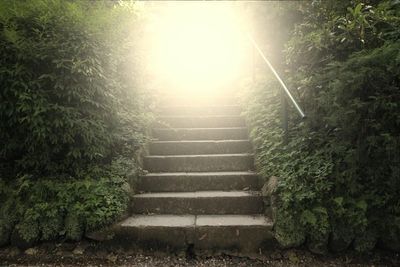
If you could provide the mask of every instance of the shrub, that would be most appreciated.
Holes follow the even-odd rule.
[[[313,1],[309,3],[302,3],[303,21],[295,26],[286,51],[290,87],[299,89],[293,93],[299,98],[309,117],[301,122],[293,111],[290,118],[289,143],[283,143],[280,122],[279,85],[271,78],[254,86],[247,86],[247,98],[244,104],[248,121],[252,129],[251,134],[255,144],[259,169],[266,179],[271,176],[280,176],[278,190],[280,199],[275,228],[277,238],[284,246],[294,246],[304,240],[312,251],[323,254],[329,244],[330,250],[339,251],[349,248],[351,244],[358,252],[372,249],[379,239],[388,248],[398,250],[399,244],[398,240],[400,205],[398,197],[400,160],[399,156],[400,146],[400,106],[398,102],[400,95],[399,77],[400,49],[398,42],[400,5],[395,1],[355,1],[343,3],[327,1]],[[306,232],[306,239],[299,238]]]
[[[129,197],[128,175],[135,177],[140,169],[137,160],[138,152],[146,141],[147,127],[151,121],[149,106],[150,98],[143,95],[136,77],[142,75],[137,67],[135,44],[132,40],[132,26],[139,22],[134,3],[122,3],[49,0],[28,1],[0,1],[0,130],[0,199],[9,204],[0,207],[1,216],[0,233],[7,239],[9,231],[4,229],[13,229],[13,241],[26,247],[39,240],[48,240],[65,236],[69,239],[79,240],[85,231],[90,231],[113,222],[126,210]],[[14,211],[7,207],[17,207]]]

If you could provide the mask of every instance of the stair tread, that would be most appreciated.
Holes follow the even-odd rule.
[[[196,127],[192,127],[188,126],[184,127],[157,127],[152,129],[153,133],[154,139],[159,141],[164,140],[174,141],[185,140],[239,140],[248,139],[248,130],[246,127],[238,126],[225,126],[216,125],[205,127],[201,127],[201,125],[197,125]]]
[[[257,173],[250,171],[230,171],[232,172],[226,171],[223,171],[219,172],[162,172],[156,173],[154,172],[143,175],[148,177],[157,176],[204,176],[221,176],[240,175],[257,175]]]
[[[248,225],[255,226],[271,226],[272,222],[269,218],[262,215],[197,215],[196,220],[196,226],[250,226]]]
[[[185,140],[177,140],[173,141],[153,141],[149,143],[149,155],[193,155],[216,154],[227,154],[246,153],[250,153],[252,150],[252,148],[250,140]]]
[[[230,107],[241,108],[241,106],[236,104],[232,104],[216,105],[200,105],[202,104],[184,105],[180,104],[178,105],[164,105],[160,107],[163,108],[190,108],[192,107],[197,108],[202,107],[206,108],[210,107],[217,108],[221,108]]]
[[[250,153],[234,153],[232,154],[199,154],[191,155],[193,154],[185,155],[187,154],[179,155],[150,155],[144,157],[146,158],[178,158],[189,157],[193,158],[198,157],[223,157],[246,156],[254,156],[254,154]]]
[[[137,194],[132,197],[136,198],[199,198],[222,197],[250,197],[259,196],[259,192],[257,191],[197,191],[193,192],[155,192],[149,193]]]
[[[126,227],[137,227],[148,226],[152,227],[156,226],[165,227],[181,227],[194,226],[195,222],[195,215],[134,215],[121,222],[121,226]]]
[[[227,191],[242,190],[246,189],[251,190],[259,190],[261,186],[258,175],[254,172],[249,171],[235,172],[231,171],[229,172],[177,172],[149,173],[141,176],[137,185],[138,192],[186,192],[201,191],[205,190],[210,191]]]
[[[231,140],[227,139],[229,140],[183,140],[165,141],[158,141],[160,140],[151,141],[152,143],[157,144],[167,144],[184,143],[188,143],[186,144],[195,143],[235,143],[246,142],[250,142],[250,140],[249,139],[245,139]]]
[[[228,117],[239,118],[244,118],[240,115],[164,115],[162,116],[158,116],[158,119],[167,118],[224,118]]]
[[[134,215],[126,219],[119,224],[123,227],[184,227],[207,226],[213,226],[217,227],[226,226],[260,226],[271,227],[272,223],[271,219],[261,214],[249,215],[183,215],[163,214],[161,215]]]
[[[154,127],[161,128],[204,128],[227,127],[246,127],[245,120],[242,116],[238,115],[163,115],[158,117],[156,121],[153,123]]]
[[[184,110],[192,110],[208,112],[210,110],[221,110],[240,111],[241,107],[238,105],[163,105],[158,108],[158,111],[173,110],[179,111]]]
[[[184,130],[191,130],[195,131],[208,130],[244,130],[246,129],[247,131],[247,127],[201,127],[197,128],[193,127],[174,127],[168,128],[154,127],[153,130],[162,131],[170,131],[177,130],[175,131]]]

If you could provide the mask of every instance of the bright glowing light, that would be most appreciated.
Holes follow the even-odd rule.
[[[170,2],[162,7],[161,14],[157,14],[157,21],[153,26],[151,32],[152,36],[151,47],[152,52],[151,61],[151,67],[156,71],[157,76],[176,88],[197,91],[212,90],[228,85],[234,81],[238,74],[243,63],[243,59],[245,38],[235,18],[234,12],[228,3],[208,2]]]

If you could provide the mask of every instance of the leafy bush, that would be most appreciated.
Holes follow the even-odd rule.
[[[133,37],[135,24],[139,22],[134,3],[122,3],[50,0],[29,1],[0,1],[0,131],[0,200],[4,200],[0,210],[0,244],[6,244],[11,231],[13,240],[22,240],[28,245],[39,240],[49,240],[63,236],[75,240],[80,239],[83,233],[111,223],[127,209],[129,191],[128,176],[135,177],[140,169],[137,160],[137,155],[146,140],[147,127],[151,120],[148,97],[144,96],[138,83],[140,73]]]
[[[373,249],[379,239],[386,248],[398,250],[400,244],[398,239],[400,210],[399,193],[400,147],[400,85],[400,46],[397,41],[400,33],[400,5],[395,1],[314,1],[307,3],[300,3],[303,20],[295,26],[286,50],[290,87],[299,89],[294,93],[305,107],[308,118],[301,122],[294,112],[290,118],[289,143],[283,143],[280,116],[279,86],[271,77],[253,87],[248,85],[247,98],[244,104],[248,121],[252,129],[251,134],[256,147],[257,161],[260,171],[265,177],[276,176],[280,178],[277,192],[280,199],[275,225],[276,237],[284,246],[296,246],[303,240],[313,252],[322,253],[329,248],[334,251],[341,251],[352,245],[358,252]]]

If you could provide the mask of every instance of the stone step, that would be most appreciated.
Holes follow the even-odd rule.
[[[158,122],[154,124],[160,128],[205,128],[228,127],[245,127],[245,122],[243,118],[238,116],[219,115],[221,116],[162,116],[158,117]]]
[[[144,157],[144,169],[150,172],[202,172],[225,171],[246,171],[254,169],[254,156],[251,154],[205,154],[203,155],[178,155],[156,156],[148,156]]]
[[[234,115],[238,116],[241,112],[241,107],[236,105],[214,106],[199,106],[201,105],[191,106],[184,105],[182,106],[168,106],[160,107],[158,111],[159,114],[170,116],[186,114],[184,116],[215,115]]]
[[[148,193],[133,195],[131,203],[131,211],[135,214],[195,214],[256,214],[263,212],[263,200],[258,192],[248,191],[198,191],[196,192],[176,192]]]
[[[260,188],[259,181],[257,174],[253,172],[178,172],[176,173],[150,173],[141,177],[138,182],[137,189],[142,192],[184,192],[210,190],[257,190]]]
[[[216,96],[203,96],[199,95],[197,96],[190,95],[186,96],[165,96],[160,99],[159,106],[163,107],[164,106],[172,106],[170,105],[179,106],[212,106],[233,105],[237,105],[238,103],[237,99],[231,96],[224,95]]]
[[[154,141],[149,144],[149,153],[152,155],[182,155],[205,154],[244,153],[249,152],[253,149],[249,140],[217,140],[219,141],[211,140],[194,140],[196,141],[190,140],[192,141]]]
[[[193,251],[216,251],[243,252],[258,253],[270,249],[274,239],[272,233],[272,223],[270,219],[261,215],[151,215],[135,215],[121,222],[114,227],[114,242],[122,245],[129,246],[136,244],[148,249],[169,250],[184,250],[193,249]]]
[[[153,128],[152,133],[153,137],[159,140],[171,141],[182,140],[240,140],[248,138],[248,132],[247,128],[243,127],[232,127],[230,128],[177,128],[173,129],[169,128]]]

